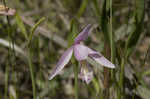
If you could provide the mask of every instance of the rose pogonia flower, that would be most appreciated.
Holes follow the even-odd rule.
[[[3,6],[5,5],[0,5],[0,15],[11,15],[11,16],[15,14],[16,12],[14,9]]]
[[[76,37],[73,45],[65,51],[56,65],[56,66],[49,77],[49,80],[53,79],[56,75],[60,73],[61,71],[69,61],[71,59],[73,52],[74,54],[74,55],[77,61],[79,61],[80,65],[80,71],[79,78],[86,82],[87,84],[91,81],[93,77],[93,73],[89,65],[90,64],[87,64],[86,60],[88,57],[92,59],[98,63],[106,67],[111,68],[115,68],[115,65],[113,64],[108,60],[100,53],[91,49],[88,47],[82,44],[80,44],[80,42],[86,40],[90,32],[91,26],[90,24],[86,26],[80,34]]]

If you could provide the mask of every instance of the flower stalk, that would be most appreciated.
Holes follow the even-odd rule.
[[[75,99],[78,99],[78,65],[76,61],[76,64],[74,66],[74,70],[75,82],[74,80],[75,86]]]

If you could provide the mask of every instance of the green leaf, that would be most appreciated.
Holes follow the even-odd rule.
[[[97,15],[100,21],[100,13],[101,13],[98,2],[97,0],[92,0],[93,3],[95,8],[96,13],[96,17]]]
[[[29,35],[28,44],[31,42],[33,35],[36,29],[45,19],[44,17],[40,19],[31,29],[31,34]]]
[[[83,0],[81,6],[79,10],[78,9],[77,17],[80,18],[84,12],[86,7],[88,3],[88,0]]]
[[[70,25],[71,26],[69,34],[67,40],[68,38],[68,45],[71,46],[74,42],[74,40],[78,34],[77,25],[76,20],[74,19],[72,19]]]
[[[135,15],[135,21],[132,26],[132,31],[129,36],[127,40],[125,49],[126,53],[126,57],[128,57],[133,51],[142,32],[142,28],[143,24],[141,23],[143,23],[144,13],[144,0],[136,0],[136,11],[134,15]]]
[[[100,19],[101,17],[100,21],[101,23],[100,24],[102,28],[103,33],[106,41],[111,41],[110,40],[109,35],[108,30],[109,32],[108,28],[109,30],[109,26],[108,21],[109,23],[107,12],[106,5],[108,0],[104,0],[102,3],[102,8],[101,15]],[[111,42],[107,42],[109,43]]]
[[[136,0],[136,13],[137,21],[140,23],[143,19],[144,15],[145,1],[146,0]]]
[[[17,12],[15,18],[18,28],[20,28],[21,32],[26,39],[28,39],[27,32],[24,24],[19,14]]]

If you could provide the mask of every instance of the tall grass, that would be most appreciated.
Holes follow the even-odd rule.
[[[35,75],[33,70],[32,57],[33,54],[32,53],[31,47],[32,49],[31,44],[32,46],[31,40],[32,42],[33,35],[35,31],[38,26],[39,25],[41,25],[39,24],[45,20],[45,18],[41,18],[34,26],[34,27],[31,28],[31,33],[30,33],[27,45],[28,47],[28,54],[29,56],[28,57],[29,67],[31,75],[32,84],[33,92],[33,99],[37,99],[37,95],[36,88],[35,78],[34,75]]]
[[[32,60],[33,56],[32,43],[33,34],[34,34],[36,29],[45,19],[46,18],[41,18],[31,29],[29,36],[27,36],[27,31],[25,27],[23,22],[22,22],[21,18],[17,13],[16,15],[16,19],[17,23],[21,30],[25,39],[27,39],[27,43],[28,55],[28,60],[30,73],[32,82],[33,94],[33,99],[37,99],[37,94],[36,89],[37,91],[35,80],[35,76],[34,78],[35,74],[34,67],[32,66],[34,66],[32,62],[33,58]]]
[[[15,64],[15,60],[16,62],[15,58],[14,43],[13,37],[13,33],[11,33],[12,31],[11,30],[11,26],[9,16],[6,16],[7,24],[8,26],[6,30],[7,30],[7,31],[9,42],[8,56],[8,60],[6,65],[5,72],[6,73],[5,76],[6,74],[5,79],[5,93],[4,97],[5,99],[9,98],[7,97],[8,93],[8,85],[9,73],[9,69],[10,67],[14,68]],[[5,0],[2,0],[5,7],[6,8],[7,7],[6,2]]]

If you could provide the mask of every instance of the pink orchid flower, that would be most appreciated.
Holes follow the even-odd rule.
[[[10,16],[15,15],[16,11],[15,9],[10,8],[3,6],[5,5],[0,5],[0,15],[6,15]]]
[[[65,51],[56,65],[56,66],[49,77],[49,80],[53,79],[56,75],[60,73],[61,71],[69,61],[71,58],[74,51],[74,55],[77,61],[79,61],[81,67],[80,70],[79,78],[80,78],[88,84],[91,81],[93,77],[93,73],[88,63],[87,65],[86,62],[87,64],[86,60],[88,57],[92,59],[98,63],[106,67],[111,68],[115,68],[115,65],[113,64],[108,60],[100,53],[91,49],[88,47],[82,44],[80,44],[80,42],[86,40],[90,32],[91,26],[90,24],[86,26],[80,34],[76,37],[73,45]]]

